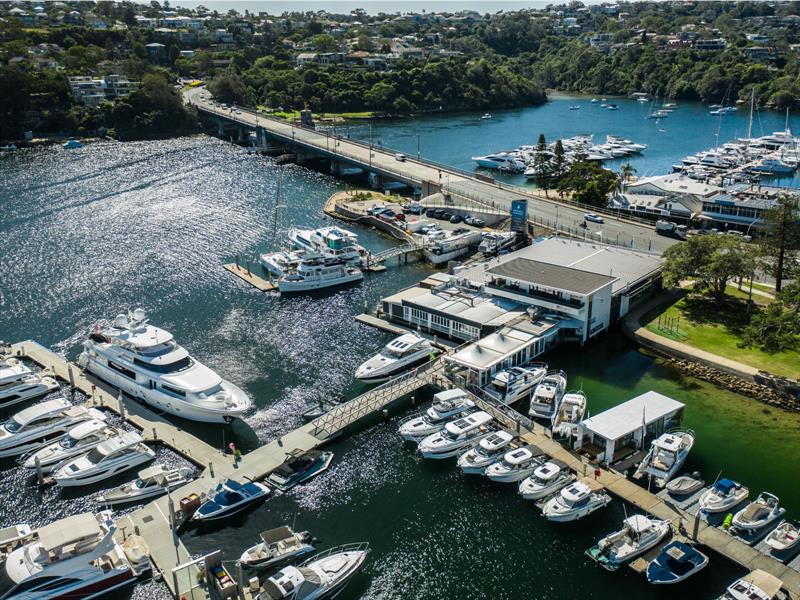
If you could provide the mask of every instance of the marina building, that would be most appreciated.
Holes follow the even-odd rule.
[[[681,174],[672,174],[641,178],[634,182],[626,184],[625,191],[612,197],[612,207],[635,212],[644,212],[661,216],[670,216],[689,219],[703,211],[703,203],[712,197],[724,191],[721,187],[698,181]]]

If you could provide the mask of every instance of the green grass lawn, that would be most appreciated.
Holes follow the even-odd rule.
[[[720,307],[704,297],[688,295],[671,304],[663,305],[644,315],[641,323],[651,332],[724,357],[779,375],[794,378],[800,378],[800,352],[783,352],[772,354],[767,354],[756,348],[742,348],[738,346],[738,333],[749,321],[746,303],[736,298],[728,298]],[[758,310],[757,306],[750,311]]]
[[[356,119],[367,119],[373,117],[376,113],[369,111],[363,111],[359,112],[324,113],[313,113],[314,118],[319,119],[335,119],[339,120]],[[270,113],[262,106],[258,106],[258,110],[268,113],[275,117],[288,120],[295,120],[300,118],[300,110],[290,111],[275,111]]]

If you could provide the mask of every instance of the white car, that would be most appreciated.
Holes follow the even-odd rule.
[[[604,220],[601,216],[594,213],[588,213],[584,215],[585,222],[586,221],[603,224]]]

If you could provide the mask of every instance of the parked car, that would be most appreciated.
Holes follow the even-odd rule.
[[[479,218],[475,217],[470,217],[467,219],[465,219],[465,223],[474,227],[481,227],[485,226],[485,221]]]
[[[440,217],[442,220],[446,220],[449,221],[453,216],[453,214],[449,212],[446,211],[442,212],[442,213]]]
[[[450,223],[456,224],[461,222],[464,220],[463,219],[460,215],[456,214],[449,219]]]
[[[429,216],[436,219],[441,219],[444,211],[443,209],[433,209],[433,212],[429,211],[428,217]]]
[[[385,215],[393,219],[396,215],[395,211],[389,208],[384,208],[377,214],[384,215]]]
[[[600,224],[604,223],[604,219],[599,215],[594,213],[588,213],[584,215],[585,222],[586,221],[587,221],[595,223],[600,223]]]
[[[405,214],[401,213],[396,213],[394,217],[396,220],[401,221],[405,221]]]
[[[469,232],[469,228],[460,227],[452,230],[452,235],[456,235],[464,233]]]
[[[426,234],[429,240],[434,240],[444,238],[446,235],[445,231],[439,229],[437,230],[430,231]]]
[[[384,207],[380,206],[374,206],[366,210],[368,215],[373,215],[373,216],[378,214],[384,210]]]
[[[441,228],[438,224],[434,223],[431,223],[421,228],[420,231],[423,234],[427,234],[433,231],[437,231],[441,230]]]

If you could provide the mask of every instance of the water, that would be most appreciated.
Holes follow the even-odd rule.
[[[278,245],[272,234],[277,180],[283,189],[281,231],[291,224],[320,224],[323,200],[343,183],[297,166],[279,167],[223,142],[202,136],[169,141],[92,145],[67,153],[58,148],[21,151],[0,160],[0,339],[35,339],[74,359],[81,336],[97,317],[114,315],[123,307],[144,306],[154,322],[170,329],[193,354],[251,393],[258,409],[242,424],[224,434],[246,448],[298,426],[304,402],[335,394],[356,395],[362,388],[351,381],[355,367],[387,341],[388,336],[354,322],[352,317],[384,295],[421,280],[431,270],[421,264],[390,268],[387,273],[369,276],[360,287],[314,297],[285,299],[250,288],[219,267],[238,255],[249,257]],[[331,445],[336,457],[330,470],[308,484],[272,499],[240,521],[218,530],[189,531],[182,537],[192,553],[223,548],[226,560],[233,560],[266,529],[288,522],[309,530],[327,547],[346,542],[369,541],[373,550],[365,569],[341,597],[446,599],[530,597],[565,598],[672,597],[676,590],[654,590],[626,570],[612,575],[595,568],[582,554],[600,535],[618,526],[625,513],[619,502],[577,524],[558,526],[545,521],[509,487],[462,476],[451,463],[425,463],[395,435],[399,414]],[[652,388],[686,403],[686,425],[697,430],[698,440],[688,466],[712,480],[720,471],[749,485],[753,494],[765,488],[779,495],[793,517],[800,511],[800,492],[787,470],[800,458],[800,416],[780,411],[677,373],[614,335],[582,350],[565,347],[547,356],[550,364],[567,369],[571,386],[586,390],[592,414]],[[37,524],[92,506],[87,496],[50,489],[40,493],[19,469],[0,464],[0,523],[24,519]],[[454,156],[480,152],[477,145],[506,146],[502,117],[493,119],[493,139],[461,137],[465,115],[421,119],[419,129],[439,128],[428,137],[445,149],[444,131],[456,136]],[[693,598],[714,598],[740,571],[715,556],[709,568],[681,588]],[[354,227],[367,247],[378,251],[393,243],[372,230]],[[382,138],[399,140],[415,123],[380,123]],[[210,443],[223,444],[222,428],[190,426]],[[137,598],[164,597],[161,585],[149,584],[136,590]],[[699,150],[689,139],[681,152]]]

